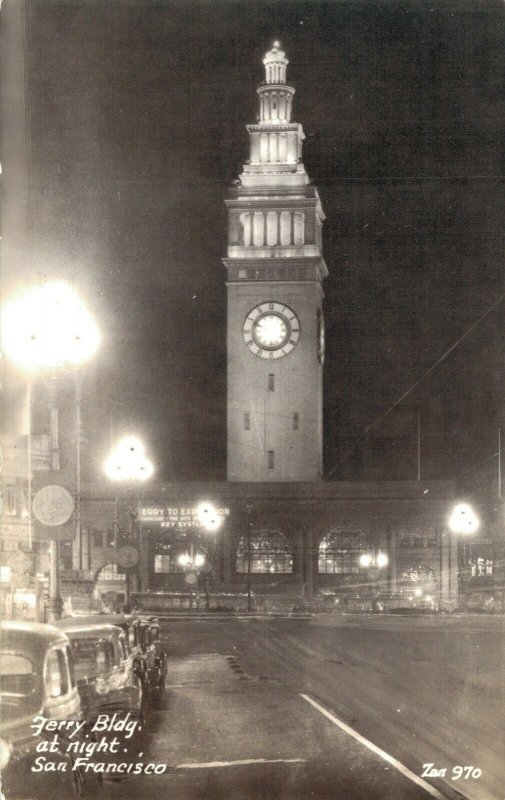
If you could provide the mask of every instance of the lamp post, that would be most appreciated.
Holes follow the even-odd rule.
[[[193,582],[188,584],[190,588],[190,601],[189,605],[190,611],[193,607],[193,583],[195,583],[196,585],[197,597],[197,607],[199,606],[198,595],[198,587],[197,585],[199,571],[205,563],[205,558],[204,554],[195,549],[194,545],[191,541],[189,551],[182,553],[178,556],[178,563],[183,566],[186,572],[193,576]]]
[[[104,467],[105,472],[109,479],[115,483],[130,486],[147,481],[154,474],[154,467],[152,463],[145,455],[145,448],[141,440],[133,436],[126,436],[118,442],[106,460]],[[119,519],[119,501],[118,494],[116,491],[115,504],[114,541],[116,564],[118,564],[118,554],[121,555],[118,545]],[[129,608],[130,600],[130,573],[125,571],[125,605]],[[127,532],[128,542],[132,537],[129,519]],[[129,548],[131,557],[133,550],[132,545],[125,545]],[[138,559],[141,553],[138,553],[137,561],[133,566],[138,567]],[[125,557],[129,554],[125,552]]]
[[[248,612],[252,612],[251,574],[251,538],[252,514],[254,507],[252,503],[249,500],[246,504],[247,520],[247,608]]]
[[[30,547],[32,540],[32,481],[31,396],[33,383],[37,375],[44,374],[53,377],[62,372],[79,368],[95,354],[100,342],[100,334],[95,321],[83,302],[72,288],[64,282],[49,282],[21,291],[6,302],[2,320],[3,341],[6,354],[28,377],[28,529]],[[53,538],[50,542],[50,595],[53,620],[61,616],[62,601],[60,591],[59,541]],[[76,524],[80,527],[80,453],[77,449],[77,499]],[[57,405],[54,401],[51,406],[51,440],[57,435]],[[59,469],[59,464],[52,463],[50,467]]]
[[[380,577],[381,570],[385,568],[389,563],[389,559],[388,555],[379,549],[375,550],[361,555],[359,559],[360,566],[368,570],[367,579],[373,582],[374,586],[373,590],[376,595],[378,592],[378,584]],[[377,611],[377,600],[376,597],[373,601],[373,609]]]
[[[217,534],[223,523],[223,517],[219,515],[212,503],[205,501],[199,504],[197,508],[197,518],[200,525],[207,533],[213,533],[213,558],[211,564],[214,570],[217,551]],[[207,575],[205,589],[205,600],[206,610],[210,609],[209,582],[208,573]]]
[[[448,519],[447,525],[450,532],[457,535],[471,535],[477,533],[480,527],[480,520],[477,514],[471,505],[465,502],[459,502],[453,506]],[[440,576],[441,582],[441,598],[444,603],[447,602],[451,607],[454,603],[454,597],[458,590],[454,591],[454,583],[452,579],[452,557],[457,558],[457,554],[453,552],[454,548],[452,544],[450,535],[443,531],[443,539],[447,539],[447,546],[442,539],[441,554]]]

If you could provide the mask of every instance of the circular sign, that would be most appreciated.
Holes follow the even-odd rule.
[[[197,576],[193,573],[190,572],[185,574],[185,580],[186,584],[191,585],[193,585],[197,583]]]
[[[58,526],[62,525],[70,519],[74,511],[74,502],[72,496],[65,488],[55,485],[49,485],[38,491],[33,500],[33,513],[36,519],[42,524],[49,527]]]
[[[120,567],[127,568],[131,568],[137,565],[139,558],[139,554],[136,548],[129,545],[125,545],[120,547],[117,553],[117,563]]]
[[[34,567],[34,557],[22,551],[17,551],[6,559],[6,566],[10,567],[13,573],[18,574],[23,574],[32,571]]]

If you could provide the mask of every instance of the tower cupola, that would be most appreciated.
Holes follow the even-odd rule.
[[[283,84],[286,80],[286,69],[289,62],[285,56],[285,52],[281,50],[281,44],[277,40],[273,44],[272,49],[266,53],[263,63],[266,69],[266,84]]]
[[[292,99],[295,92],[294,88],[286,84],[286,70],[289,62],[279,42],[275,41],[271,49],[266,54],[263,60],[265,67],[265,82],[260,85],[257,90],[260,100],[260,122],[271,124],[285,124],[291,121]]]

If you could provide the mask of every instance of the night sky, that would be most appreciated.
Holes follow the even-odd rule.
[[[324,285],[327,350],[325,373],[325,474],[334,479],[415,478],[417,409],[422,413],[423,478],[453,478],[495,453],[498,427],[503,421],[504,373],[503,304],[499,304],[463,343],[392,414],[379,418],[504,292],[504,254],[505,6],[503,2],[310,2],[119,0],[27,1],[25,71],[27,136],[19,142],[27,162],[28,196],[25,265],[39,276],[69,278],[85,296],[99,320],[105,338],[97,362],[99,397],[105,408],[111,400],[117,428],[129,427],[142,435],[162,477],[173,480],[225,479],[226,424],[225,271],[220,260],[226,249],[225,191],[249,155],[245,124],[256,121],[256,86],[264,75],[261,58],[277,37],[290,60],[287,81],[296,87],[294,120],[302,123],[306,137],[302,156],[325,209],[324,254],[331,274]]]

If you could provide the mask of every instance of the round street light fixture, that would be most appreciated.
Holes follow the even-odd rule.
[[[209,532],[216,531],[220,528],[223,522],[223,518],[218,513],[215,507],[209,502],[201,502],[197,508],[197,517],[200,524],[203,527]]]
[[[11,299],[5,306],[2,321],[4,347],[7,354],[17,366],[26,372],[33,373],[39,370],[56,370],[77,367],[89,360],[95,353],[100,343],[100,334],[97,324],[83,302],[72,288],[63,282],[50,282],[23,292]]]
[[[154,467],[151,461],[145,457],[145,450],[143,444],[138,438],[131,436],[127,436],[118,443],[105,462],[104,468],[107,475],[112,481],[123,481],[142,482],[147,480],[153,475]]]
[[[448,523],[450,530],[455,533],[468,534],[476,533],[480,526],[480,520],[471,506],[466,503],[459,503],[454,508],[449,519]]]

